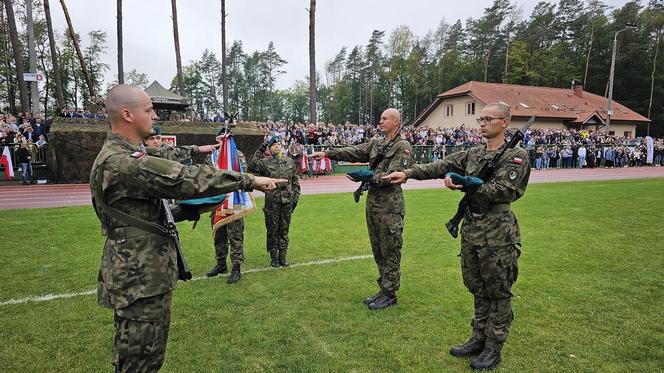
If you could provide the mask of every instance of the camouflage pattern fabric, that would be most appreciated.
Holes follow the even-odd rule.
[[[225,264],[227,258],[229,253],[229,243],[230,245],[231,259],[232,265],[241,265],[244,261],[244,249],[243,245],[244,231],[244,219],[240,218],[229,223],[219,228],[215,233],[214,239],[215,255],[218,264]],[[246,159],[244,153],[238,150],[237,154],[242,170],[247,171]],[[212,166],[212,158],[209,154],[205,161]],[[215,210],[210,215],[212,227],[214,225],[214,218]]]
[[[462,274],[464,284],[474,296],[474,312],[471,322],[474,338],[480,341],[485,341],[499,351],[507,338],[513,318],[513,313],[511,305],[511,288],[518,276],[518,259],[520,252],[516,245],[510,245],[499,247],[476,247],[462,242],[461,260]]]
[[[116,330],[115,341],[115,348],[113,358],[113,364],[116,368],[116,372],[155,372],[159,370],[164,360],[167,344],[171,314],[170,310],[172,291],[157,296],[140,299],[124,309],[115,310],[115,326]]]
[[[477,340],[484,340],[499,351],[507,338],[513,318],[511,303],[511,288],[518,275],[518,259],[521,240],[518,222],[510,207],[510,203],[518,199],[525,193],[530,173],[530,166],[527,152],[520,148],[508,149],[499,161],[494,175],[481,186],[467,192],[471,198],[469,211],[465,214],[461,231],[461,265],[464,284],[474,296],[474,314],[472,319],[473,335]],[[406,171],[407,177],[421,180],[425,179],[442,178],[449,172],[455,172],[461,175],[476,176],[484,164],[493,158],[497,151],[487,151],[485,144],[463,151],[455,153],[442,160],[427,164],[414,166]]]
[[[249,171],[257,175],[275,178],[281,178],[289,180],[289,182],[279,186],[266,194],[265,199],[264,211],[267,234],[266,246],[268,252],[278,251],[285,255],[288,249],[289,240],[288,235],[293,207],[297,205],[300,195],[300,188],[296,165],[292,159],[281,155],[275,156],[263,157],[263,154],[259,149],[251,159],[249,165]]]
[[[241,265],[244,261],[244,249],[243,245],[244,219],[240,218],[222,226],[215,232],[214,243],[216,258],[218,264],[225,264],[229,253],[229,245],[230,243],[231,259],[232,265]],[[213,222],[213,215],[211,219]]]
[[[406,170],[413,164],[411,146],[406,140],[398,138],[387,148],[383,159],[374,170],[374,177],[369,183],[368,193],[366,203],[366,219],[372,251],[379,272],[378,283],[383,292],[394,293],[400,288],[400,264],[402,243],[403,221],[405,213],[405,206],[401,187],[381,178],[394,171]],[[378,155],[381,148],[387,146],[389,142],[382,139],[372,139],[371,141],[359,145],[326,151],[326,155],[332,160],[341,160],[351,162],[372,162]]]
[[[146,151],[149,155],[158,157],[182,163],[188,165],[192,163],[191,159],[198,153],[198,146],[194,145],[178,146],[174,146],[163,144],[160,148],[149,147],[145,147]]]
[[[90,185],[95,211],[101,223],[102,233],[107,236],[101,260],[97,290],[98,303],[103,307],[112,308],[121,312],[140,300],[170,293],[174,287],[177,280],[176,251],[174,242],[170,238],[140,230],[110,216],[97,201],[103,201],[108,205],[134,217],[163,225],[164,218],[160,198],[183,199],[213,196],[240,189],[252,191],[255,179],[251,175],[216,170],[208,165],[185,166],[177,162],[147,155],[120,135],[110,132],[92,167]],[[168,329],[168,319],[163,318],[162,327]],[[140,332],[141,328],[133,327],[127,333]],[[119,349],[119,360],[125,359],[120,353],[126,350]],[[131,318],[137,322],[142,322],[136,318]]]

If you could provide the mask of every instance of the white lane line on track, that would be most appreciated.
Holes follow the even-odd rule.
[[[96,293],[95,289],[91,290],[56,294],[49,294],[34,296],[30,296],[18,299],[12,299],[4,301],[0,301],[0,307],[2,306],[45,302],[60,299],[65,299],[83,296],[92,295]],[[291,269],[292,268],[331,264],[348,261],[360,260],[372,258],[372,255],[358,255],[356,256],[342,257],[315,261],[291,264],[289,267],[283,268],[278,268],[270,267],[250,269],[242,272],[242,274]],[[202,280],[213,279],[205,276],[199,276],[191,279],[189,282]],[[225,277],[228,275],[223,275],[219,277]]]

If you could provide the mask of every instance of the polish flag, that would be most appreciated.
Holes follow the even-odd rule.
[[[5,173],[5,179],[11,180],[14,176],[14,174],[13,165],[9,148],[6,145],[3,150],[2,155],[0,158],[0,165],[1,163],[4,167]]]

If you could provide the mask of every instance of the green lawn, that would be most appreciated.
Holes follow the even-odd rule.
[[[449,346],[468,338],[472,297],[462,285],[458,262],[459,242],[451,239],[441,226],[451,215],[461,194],[443,190],[405,191],[407,208],[399,305],[381,312],[368,311],[360,300],[376,291],[374,260],[364,257],[339,262],[246,273],[237,285],[227,285],[222,277],[179,284],[174,296],[172,326],[164,372],[274,371],[321,372],[468,371],[469,360],[449,356]],[[664,234],[664,179],[532,185],[514,207],[522,228],[523,244],[519,280],[514,288],[515,320],[499,371],[661,371],[664,366]],[[0,211],[0,303],[37,295],[90,291],[94,288],[103,241],[92,207],[83,207]],[[97,306],[94,294],[65,299],[0,305],[0,372],[109,372],[113,339],[112,312]],[[303,196],[292,222],[290,259],[293,264],[370,254],[362,204],[353,203],[351,193],[332,195]],[[212,241],[206,219],[193,232],[190,224],[180,224],[180,235],[193,275],[200,276],[214,265]],[[246,259],[243,269],[268,268],[263,217],[260,211],[246,219],[245,241]]]

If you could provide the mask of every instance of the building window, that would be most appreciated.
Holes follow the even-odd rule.
[[[475,113],[475,102],[470,102],[466,103],[466,110],[465,114],[468,115],[474,115]]]
[[[444,110],[444,117],[452,117],[453,115],[453,105],[449,104],[451,105],[445,105]]]
[[[624,137],[627,138],[631,138],[632,136],[632,132],[630,131],[625,131],[624,133]]]

